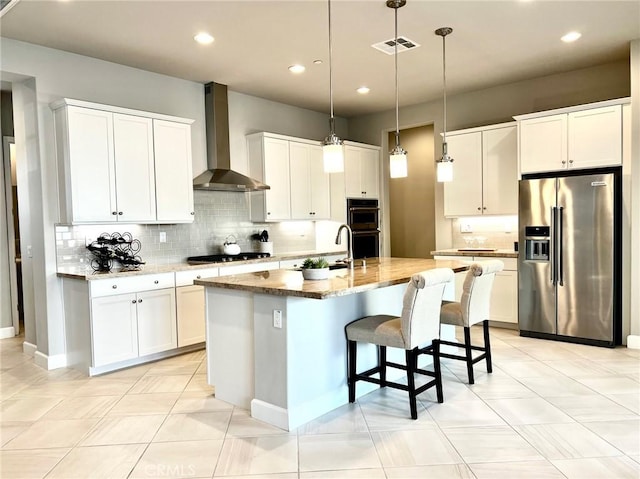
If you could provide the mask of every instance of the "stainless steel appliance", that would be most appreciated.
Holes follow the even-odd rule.
[[[379,227],[379,207],[377,199],[365,199],[349,198],[347,201],[347,223],[351,228],[353,232],[353,255],[355,259],[379,257],[379,238],[380,234]]]
[[[519,325],[520,335],[612,347],[621,341],[621,168],[595,169],[558,174],[524,175],[519,184],[519,235],[520,253],[518,261],[519,291]]]
[[[230,262],[254,259],[267,258],[271,256],[269,253],[259,252],[241,252],[238,254],[217,254],[187,257],[187,262],[190,264],[202,264],[213,263]]]

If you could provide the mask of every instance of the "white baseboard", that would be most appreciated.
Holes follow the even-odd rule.
[[[3,339],[15,337],[15,327],[12,326],[8,327],[0,328],[0,339]]]
[[[34,357],[35,364],[47,370],[51,370],[66,367],[67,365],[67,356],[64,354],[49,356],[36,350]]]
[[[282,408],[258,399],[253,399],[251,402],[251,416],[257,419],[285,430],[289,431],[289,411]]]
[[[627,348],[632,349],[640,349],[640,335],[631,335],[627,336]]]
[[[24,340],[23,345],[23,353],[29,356],[34,357],[35,354],[37,350],[37,346]]]

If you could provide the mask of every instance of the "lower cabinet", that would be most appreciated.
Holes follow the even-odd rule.
[[[175,288],[157,290],[101,297],[92,299],[92,318],[93,366],[97,367],[172,349],[177,347]]]
[[[178,347],[186,346],[203,342],[205,341],[205,324],[206,320],[205,311],[205,292],[203,286],[192,285],[194,286],[182,286],[176,288],[177,323]]]

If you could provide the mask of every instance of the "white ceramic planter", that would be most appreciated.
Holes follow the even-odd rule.
[[[329,275],[329,268],[307,269],[302,268],[303,279],[314,280],[328,279]]]

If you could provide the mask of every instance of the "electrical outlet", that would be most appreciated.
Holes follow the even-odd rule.
[[[473,229],[470,223],[466,222],[461,222],[460,225],[460,229],[461,233],[469,233],[473,232]]]
[[[280,310],[273,310],[273,327],[276,328],[282,328],[282,311]]]
[[[167,237],[166,232],[159,232],[159,242],[162,243],[166,243],[167,241]]]

